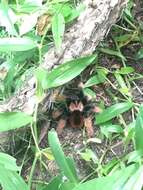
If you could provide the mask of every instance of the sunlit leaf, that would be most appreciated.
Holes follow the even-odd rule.
[[[71,161],[69,165],[69,162],[65,156],[60,145],[57,135],[55,131],[50,131],[48,134],[49,144],[50,146],[55,159],[60,169],[64,174],[70,181],[71,182],[75,184],[79,183],[78,182],[78,179],[76,175],[75,176],[75,172],[74,173],[72,168],[71,170]],[[75,169],[73,170],[75,171]]]
[[[75,184],[68,181],[67,182],[65,181],[66,182],[62,183],[59,189],[60,190],[72,190],[75,186]]]
[[[3,189],[4,190],[20,190],[20,189],[24,190],[28,190],[28,187],[22,178],[14,171],[9,170],[5,168],[0,164],[0,184],[2,185]]]
[[[20,24],[19,29],[20,36],[27,33],[31,31],[34,26],[36,25],[38,16],[39,16],[39,13],[37,12],[29,15],[23,15],[21,20],[22,20]]]
[[[96,97],[96,93],[92,90],[89,88],[84,88],[83,91],[85,95],[86,96],[90,99],[95,99]]]
[[[37,43],[33,40],[29,38],[23,37],[25,38],[21,38],[17,37],[19,38],[11,37],[13,38],[1,38],[0,41],[0,50],[1,52],[16,51],[24,51],[32,49],[37,47]]]
[[[101,126],[100,129],[101,127],[101,131],[108,139],[109,135],[109,134],[114,133],[123,133],[123,128],[119,125],[106,124],[106,125]]]
[[[20,167],[18,167],[16,163],[16,159],[9,155],[4,153],[0,152],[0,165],[4,167],[3,168],[13,171],[20,171]]]
[[[17,32],[14,26],[14,25],[17,20],[17,18],[15,14],[12,9],[11,9],[6,1],[2,1],[0,5],[0,26],[4,26],[5,27],[7,32],[11,35],[17,35]]]
[[[123,189],[126,190],[142,190],[143,184],[143,179],[142,181],[143,177],[143,166],[140,166],[136,172],[131,175],[128,181],[125,185]]]
[[[134,68],[132,67],[122,67],[121,69],[116,72],[123,75],[129,74],[133,72],[134,72]]]
[[[53,178],[52,179],[46,187],[41,189],[41,188],[37,190],[58,190],[62,183],[62,177],[63,176],[59,175]]]
[[[55,14],[52,20],[52,32],[56,48],[58,49],[56,50],[60,50],[60,49],[62,42],[63,37],[65,28],[65,23],[64,18],[62,14]]]
[[[128,161],[128,163],[136,162],[140,162],[143,157],[143,151],[141,148],[140,150],[136,150],[132,152],[127,155]]]
[[[129,89],[126,84],[124,78],[117,72],[115,73],[114,74],[114,75],[116,79],[119,84],[120,89],[119,89],[122,93],[126,95],[130,95],[131,96],[130,92],[129,94]]]
[[[111,175],[106,177],[102,177],[96,178],[92,180],[90,180],[84,183],[78,185],[72,190],[81,190],[85,189],[92,190],[105,190],[105,188],[106,186],[106,189],[115,190],[123,190],[126,185],[130,179],[130,177],[136,173],[139,169],[138,165],[131,165],[127,167],[115,172]],[[130,189],[131,190],[130,187],[128,190]],[[133,190],[135,190],[134,188]]]
[[[42,83],[43,89],[46,89],[55,87],[60,86],[68,82],[73,79],[77,76],[88,66],[94,61],[96,60],[97,55],[94,55],[90,56],[84,57],[69,61],[52,70],[51,72],[47,73],[47,75],[45,79],[44,79]]]
[[[29,115],[25,114],[27,113],[21,112],[3,112],[5,113],[0,113],[0,132],[5,131],[6,131],[22,127],[32,122],[33,118]]]
[[[82,159],[86,160],[84,161],[89,161],[93,160],[95,162],[99,161],[98,160],[97,155],[96,157],[95,151],[94,153],[91,149],[87,149],[83,152],[79,152],[80,155]]]
[[[134,103],[129,102],[125,102],[123,103],[118,103],[109,107],[102,112],[98,115],[96,117],[96,124],[100,124],[108,121],[115,117],[119,116],[120,114],[127,111],[132,108],[133,104]]]
[[[135,128],[135,140],[136,150],[138,150],[143,149],[143,105],[141,105],[139,111],[136,121]]]
[[[20,6],[14,5],[16,4],[11,4],[11,6],[16,12],[23,13],[30,13],[30,14],[35,12],[41,9],[42,7],[42,0],[25,0],[24,3],[20,3],[21,2],[21,0],[18,5]]]
[[[89,86],[97,85],[101,83],[105,82],[106,78],[99,77],[101,76],[99,75],[95,75],[89,79],[84,85],[84,88],[91,87]]]

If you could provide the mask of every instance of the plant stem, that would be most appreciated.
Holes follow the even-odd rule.
[[[39,156],[36,154],[35,155],[35,156],[32,166],[29,177],[28,184],[28,190],[31,190],[32,180],[33,175],[35,168],[37,160]]]

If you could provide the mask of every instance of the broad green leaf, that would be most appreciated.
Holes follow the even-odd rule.
[[[55,44],[57,50],[60,50],[61,46],[64,33],[65,29],[65,22],[64,18],[62,14],[55,14],[52,20],[52,32]]]
[[[126,95],[131,96],[130,91],[129,93],[129,89],[126,84],[124,79],[121,74],[120,74],[117,72],[114,73],[116,79],[119,84],[119,87],[122,87],[118,90],[121,90],[119,91]]]
[[[104,165],[102,166],[101,170],[102,174],[107,175],[110,173],[111,175],[112,169],[113,171],[116,165],[116,169],[118,164],[120,169],[120,162],[117,158],[113,158],[113,159]]]
[[[59,189],[60,190],[72,190],[75,186],[75,184],[68,181],[69,182],[64,181],[66,182],[62,183]]]
[[[96,97],[96,93],[92,90],[89,88],[84,88],[83,91],[85,96],[86,96],[90,99],[95,99]]]
[[[139,60],[139,59],[143,59],[143,48],[142,48],[137,52],[136,57],[136,59]]]
[[[106,79],[101,77],[99,76],[101,75],[96,75],[92,77],[84,84],[84,88],[85,88],[95,85],[105,82]]]
[[[137,32],[133,32],[135,33],[127,34],[123,35],[114,37],[115,41],[117,41],[118,45],[120,48],[127,45],[128,44],[132,41],[140,41],[139,36],[138,38],[138,33]]]
[[[40,10],[42,7],[42,0],[25,0],[23,4],[20,0],[18,6],[14,4],[9,5],[17,12],[20,13],[26,13],[30,14]]]
[[[20,171],[20,167],[18,167],[16,163],[16,159],[9,155],[4,153],[0,152],[0,165],[4,167],[3,168],[13,171]]]
[[[143,177],[143,166],[141,165],[136,172],[131,175],[128,181],[125,185],[123,189],[126,190],[142,190],[143,184],[143,179],[142,181]]]
[[[125,134],[125,140],[124,138],[125,142],[126,147],[133,138],[134,138],[135,132],[135,123],[136,121],[135,120],[129,124],[128,127],[124,130]]]
[[[27,113],[21,112],[3,112],[5,113],[0,113],[0,132],[6,131],[22,127],[32,122],[33,118],[29,115],[25,114]]]
[[[137,162],[141,161],[141,160],[143,157],[143,149],[139,149],[141,150],[137,150],[132,152],[127,155],[128,161],[128,163]]]
[[[96,152],[94,152],[90,149],[87,148],[84,152],[78,152],[78,155],[79,153],[83,160],[84,159],[85,161],[89,161],[93,160],[94,163],[97,163],[98,161],[98,159],[95,153]]]
[[[124,168],[118,171],[114,172],[111,176],[95,178],[95,179],[87,181],[87,182],[78,185],[72,190],[85,190],[83,189],[92,190],[105,190],[105,188],[106,186],[106,189],[115,190],[124,190],[124,187],[128,182],[130,178],[138,169],[139,168],[138,165],[134,165],[136,164],[132,165],[131,165],[126,168]]]
[[[126,61],[126,58],[119,52],[118,51],[107,48],[100,48],[99,50],[103,53],[114,56],[118,57],[125,61]]]
[[[124,112],[125,112],[132,108],[133,107],[133,103],[129,102],[126,102],[122,103],[118,103],[114,105],[111,105],[113,106],[106,108],[108,109],[103,110],[103,112],[96,116],[96,124],[100,124],[108,121],[112,119],[113,118],[118,116]]]
[[[36,95],[38,98],[39,102],[43,99],[44,95],[44,91],[42,87],[42,82],[44,79],[45,77],[46,79],[47,74],[48,76],[47,71],[40,67],[38,67],[35,73],[36,78],[37,80],[36,91]]]
[[[135,127],[135,140],[136,150],[138,150],[143,149],[143,103],[140,107],[139,112],[137,116]]]
[[[27,185],[21,177],[14,171],[9,170],[5,168],[0,164],[0,183],[3,189],[4,190],[28,190],[28,186]]]
[[[11,8],[9,6],[7,2],[8,1],[2,1],[0,5],[0,26],[4,26],[5,27],[7,32],[9,33],[7,34],[13,35],[17,35],[17,32],[14,26],[14,25],[17,20],[17,18],[15,14]]]
[[[75,184],[79,183],[78,182],[78,179],[76,175],[75,177],[75,173],[74,171],[73,173],[73,168],[71,171],[71,162],[69,165],[69,162],[65,156],[60,145],[56,132],[53,130],[48,133],[49,144],[50,146],[55,159],[60,169],[69,180],[71,182]],[[75,168],[74,170],[75,171]]]
[[[122,67],[121,69],[116,72],[123,75],[129,74],[133,72],[134,72],[134,68],[132,67]]]
[[[121,88],[125,88],[128,89],[126,84],[123,78],[120,74],[116,72],[115,74],[114,72],[114,74],[116,78],[116,79],[121,87]]]
[[[83,5],[82,3],[80,4],[75,8],[77,9],[72,8],[71,13],[65,20],[67,21],[65,22],[71,22],[72,21],[79,16],[80,16],[80,15],[85,9],[85,5]]]
[[[29,15],[23,15],[22,20],[20,24],[19,29],[20,36],[22,36],[22,35],[27,33],[31,31],[32,31],[33,27],[37,24],[37,20],[39,16],[39,13],[37,12]]]
[[[111,133],[123,133],[123,128],[119,125],[106,124],[108,125],[104,125],[99,128],[101,128],[101,132],[108,138]]]
[[[78,178],[76,168],[75,162],[74,162],[73,158],[67,157],[66,156],[66,160],[68,164],[68,165],[70,168],[70,169],[75,177],[76,177],[77,180]]]
[[[41,189],[40,187],[40,190],[58,190],[60,186],[63,182],[62,181],[62,177],[63,176],[59,175],[53,178],[52,179],[47,186]],[[38,188],[37,190],[39,190]]]
[[[65,19],[66,18],[69,17],[72,11],[72,8],[70,4],[68,3],[63,4],[61,3],[57,3],[53,5],[53,10],[54,14],[55,14],[59,13],[63,15]]]
[[[68,82],[73,79],[77,76],[88,66],[96,59],[97,55],[94,55],[90,56],[84,57],[69,61],[52,70],[51,72],[47,73],[47,75],[43,81],[42,83],[43,89],[46,89],[60,86]]]
[[[29,38],[25,37],[22,38],[18,37],[17,38],[13,37],[11,38],[0,38],[0,52],[16,51],[24,51],[32,49],[37,47],[37,43],[33,40]]]

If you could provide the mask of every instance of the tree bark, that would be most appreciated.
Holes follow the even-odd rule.
[[[43,62],[42,67],[50,70],[59,65],[65,62],[75,58],[87,55],[92,54],[98,44],[108,33],[111,27],[117,20],[121,14],[123,9],[126,5],[128,0],[82,0],[83,4],[85,5],[85,9],[75,23],[65,32],[64,39],[62,45],[62,51],[57,55],[55,52],[55,48],[53,47],[48,51],[44,58]],[[0,112],[9,111],[19,111],[17,110],[23,111],[27,113],[32,114],[34,110],[36,101],[35,92],[35,80],[34,76],[28,76],[23,86],[17,94],[10,99],[0,105]],[[4,139],[2,143],[3,145]],[[1,140],[1,134],[0,135]],[[1,141],[0,139],[0,145]]]

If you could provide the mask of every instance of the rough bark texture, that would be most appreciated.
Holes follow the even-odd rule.
[[[65,34],[64,39],[62,46],[62,51],[57,55],[53,46],[50,50],[49,50],[44,59],[42,66],[47,69],[50,70],[60,64],[64,63],[65,61],[73,59],[85,55],[92,54],[99,42],[103,39],[110,29],[112,25],[116,22],[119,17],[121,12],[125,6],[128,0],[83,0],[83,3],[86,7],[85,11],[84,11],[73,25],[67,30]],[[0,105],[0,112],[7,111],[11,111],[18,110],[26,112],[30,114],[34,112],[33,111],[35,106],[36,98],[34,94],[35,92],[34,83],[35,85],[35,80],[33,76],[29,76],[25,82],[21,90],[16,95],[6,102]],[[0,136],[1,138],[1,133]]]

